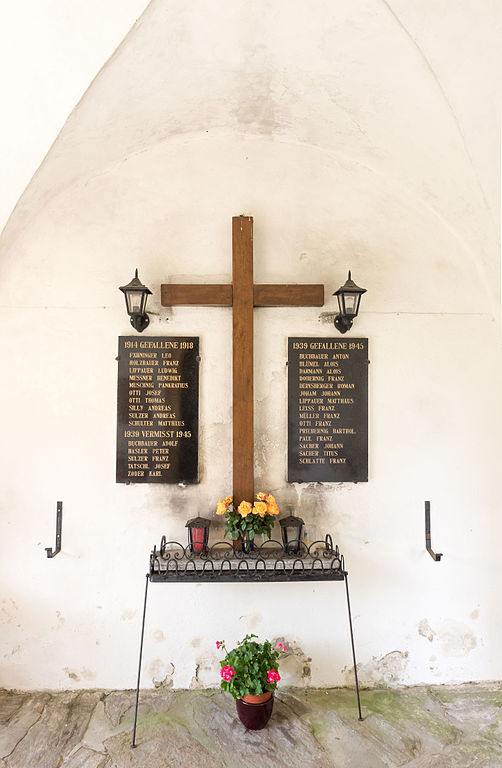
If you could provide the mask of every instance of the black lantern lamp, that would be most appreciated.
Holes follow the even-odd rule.
[[[142,332],[149,324],[149,318],[146,312],[147,296],[152,293],[147,287],[142,284],[138,277],[138,270],[136,269],[134,278],[126,285],[119,288],[124,294],[125,298],[127,311],[130,316],[130,320],[131,324],[138,332]]]
[[[301,518],[291,515],[281,519],[279,521],[281,528],[283,546],[286,553],[295,554],[299,552],[301,540],[302,530],[304,522]]]
[[[202,517],[197,517],[187,521],[186,526],[188,529],[188,540],[191,553],[206,553],[208,548],[210,520]]]
[[[349,271],[347,281],[333,295],[337,297],[339,308],[339,313],[334,320],[334,324],[338,331],[345,334],[352,326],[353,320],[358,314],[360,302],[362,294],[366,292],[366,289],[358,287],[351,279],[351,271]]]

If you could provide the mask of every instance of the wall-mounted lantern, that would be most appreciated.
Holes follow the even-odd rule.
[[[279,521],[281,528],[283,546],[286,553],[294,554],[299,552],[301,540],[302,530],[304,522],[301,518],[291,515],[281,519]]]
[[[124,294],[125,298],[127,311],[130,317],[131,324],[138,332],[142,332],[149,324],[149,318],[146,312],[147,296],[152,293],[146,286],[142,284],[138,277],[138,270],[136,269],[134,278],[126,285],[119,288]]]
[[[351,279],[351,273],[349,270],[347,282],[332,294],[337,297],[339,308],[339,313],[334,320],[334,324],[338,331],[345,334],[352,326],[353,320],[358,314],[360,302],[362,294],[366,292],[366,289],[358,287]]]
[[[206,553],[208,548],[210,520],[202,517],[197,517],[187,521],[186,526],[188,529],[188,541],[191,553]]]

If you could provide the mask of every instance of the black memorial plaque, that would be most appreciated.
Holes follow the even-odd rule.
[[[368,480],[368,340],[364,338],[350,338],[342,340],[324,337],[320,338],[288,338],[288,482],[359,482]]]
[[[129,483],[198,483],[198,421],[199,337],[119,337],[117,441],[117,458],[116,481]]]

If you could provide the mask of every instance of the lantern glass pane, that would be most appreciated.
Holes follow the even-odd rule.
[[[127,295],[128,301],[128,310],[130,314],[142,314],[142,305],[143,291],[138,291],[134,290],[132,291],[128,291]]]
[[[350,315],[356,315],[357,311],[358,298],[358,294],[352,293],[345,293],[345,314]]]
[[[205,540],[205,529],[201,527],[195,527],[190,529],[192,547],[193,551],[198,552],[202,552],[204,547]]]
[[[142,296],[141,299],[141,306],[140,311],[143,316],[146,312],[146,306],[149,294],[145,291],[144,291]]]

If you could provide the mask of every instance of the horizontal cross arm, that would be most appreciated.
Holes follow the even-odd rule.
[[[254,307],[302,306],[324,306],[324,285],[308,284],[294,284],[290,285],[284,284],[263,284],[265,285],[254,285]]]
[[[161,284],[161,302],[162,306],[190,305],[213,306],[232,306],[233,300],[233,292],[232,285],[206,284]]]

